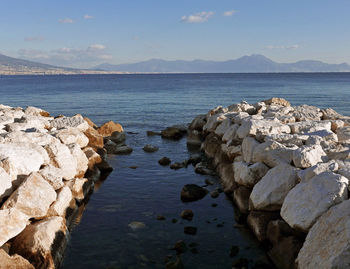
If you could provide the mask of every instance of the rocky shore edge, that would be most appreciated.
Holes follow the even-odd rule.
[[[23,108],[0,105],[0,238],[0,268],[59,268],[61,263],[73,224],[79,221],[85,205],[95,186],[104,180],[113,169],[107,162],[107,153],[116,154],[127,154],[133,150],[124,144],[125,134],[121,125],[112,121],[106,123],[99,127],[94,124],[91,120],[79,114],[71,117],[62,116],[52,117],[47,111],[34,107]]]
[[[210,166],[219,174],[225,193],[230,196],[240,211],[237,215],[237,221],[248,224],[257,239],[266,246],[268,255],[277,268],[348,268],[350,263],[350,209],[349,190],[350,168],[350,117],[341,115],[331,108],[323,109],[308,105],[292,106],[287,100],[280,98],[272,98],[253,104],[243,101],[225,108],[221,106],[214,108],[204,115],[198,115],[189,126],[187,144],[191,147],[200,147],[210,161]],[[206,172],[202,164],[198,163],[195,170]]]

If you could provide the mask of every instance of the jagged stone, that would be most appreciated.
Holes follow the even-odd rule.
[[[72,193],[69,187],[67,186],[62,187],[57,193],[57,198],[55,202],[51,205],[48,211],[48,216],[65,216],[66,209],[68,208],[71,202],[72,198]]]
[[[246,163],[250,163],[252,162],[253,154],[255,147],[257,147],[260,143],[255,140],[254,138],[250,137],[245,137],[243,140],[241,148],[242,148],[242,155]]]
[[[259,241],[263,241],[267,239],[267,227],[269,222],[273,220],[275,220],[279,218],[279,214],[278,212],[274,212],[254,211],[250,211],[250,212],[247,219],[247,223]]]
[[[1,202],[3,198],[10,195],[12,190],[12,180],[9,174],[1,167],[0,168],[0,202]]]
[[[325,163],[319,163],[311,167],[304,170],[299,170],[298,173],[298,177],[300,178],[301,182],[306,182],[315,176],[322,173],[326,171],[336,172],[337,171],[339,166],[337,162],[333,160],[332,161]]]
[[[39,171],[40,175],[51,184],[52,187],[56,190],[57,190],[63,187],[64,183],[63,182],[63,173],[61,169],[51,165],[47,165]]]
[[[27,224],[29,217],[16,208],[9,208],[7,209],[1,209],[0,212],[0,231],[1,229],[0,238],[0,247],[4,244],[10,239],[14,237],[20,233],[24,230]]]
[[[28,262],[30,261],[28,261],[19,255],[17,254],[15,254],[11,256],[6,253],[3,249],[0,249],[0,262],[1,260],[0,268],[3,269],[35,269],[33,265]]]
[[[194,130],[201,131],[203,130],[203,126],[205,125],[206,121],[206,115],[198,115],[191,123],[189,127],[190,130]]]
[[[233,194],[233,200],[237,206],[240,212],[244,214],[248,214],[249,212],[249,198],[252,190],[249,188],[242,186],[237,187],[239,188],[234,189]]]
[[[350,126],[347,126],[337,129],[337,133],[338,139],[339,142],[348,143],[350,143]]]
[[[75,159],[77,164],[76,170],[75,177],[83,177],[85,173],[88,168],[88,165],[89,161],[84,152],[81,150],[80,145],[76,144],[72,144],[68,145],[70,152]]]
[[[73,127],[79,129],[79,130],[84,132],[85,131],[89,128],[89,124],[86,122],[82,116],[78,114],[72,117],[62,117],[56,118],[50,122],[51,129],[52,128],[60,129],[64,128]]]
[[[62,143],[67,145],[72,144],[77,144],[82,148],[86,147],[88,145],[89,141],[88,137],[82,132],[79,129],[75,128],[66,128],[64,129],[60,129],[54,133],[55,137],[57,137]]]
[[[307,168],[312,166],[320,162],[327,161],[328,159],[327,154],[325,153],[320,145],[315,145],[311,146],[304,146],[293,151],[293,162],[296,167],[301,168]]]

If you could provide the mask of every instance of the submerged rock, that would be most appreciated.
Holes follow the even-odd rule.
[[[136,221],[134,221],[128,224],[128,225],[132,230],[136,231],[142,229],[143,229],[147,226],[144,223]]]
[[[167,127],[166,129],[161,132],[162,139],[163,138],[175,140],[180,140],[184,135],[185,131],[184,130],[177,127]]]
[[[165,157],[162,158],[157,162],[161,165],[166,166],[170,164],[171,162],[171,160],[169,158]]]
[[[193,226],[185,226],[184,229],[184,233],[187,234],[192,235],[196,235],[197,231],[197,228]]]
[[[158,151],[160,149],[156,146],[154,146],[152,145],[148,144],[144,146],[143,149],[144,151],[150,153]]]
[[[199,200],[205,197],[208,192],[209,191],[195,184],[186,184],[183,188],[181,192],[181,200],[184,202],[189,202]]]
[[[193,218],[194,214],[192,210],[188,209],[184,210],[183,210],[180,215],[182,219],[185,219],[191,221]]]

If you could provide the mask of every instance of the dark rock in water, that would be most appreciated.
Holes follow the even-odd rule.
[[[161,132],[147,131],[147,136],[155,136],[159,135],[160,137],[161,133]]]
[[[217,207],[219,205],[215,203],[212,203],[211,206],[213,207]]]
[[[107,140],[104,146],[107,151],[108,154],[130,154],[133,150],[131,147],[127,146],[124,144],[117,144],[114,142],[108,139]]]
[[[190,249],[191,253],[196,254],[198,253],[198,249],[196,248],[192,248]]]
[[[96,167],[100,170],[102,174],[108,174],[112,172],[113,171],[113,167],[112,167],[108,164],[109,163],[103,160],[102,162],[96,164]]]
[[[210,185],[214,185],[214,181],[213,181],[209,179],[205,179],[205,184]]]
[[[187,247],[184,241],[182,240],[180,240],[176,242],[173,249],[176,250],[177,254],[185,253],[187,251]]]
[[[193,242],[189,244],[189,247],[192,248],[196,247],[199,245],[197,243]]]
[[[250,211],[250,212],[247,219],[247,223],[259,241],[263,241],[268,238],[267,237],[267,228],[268,224],[270,221],[278,219],[280,215],[278,211],[274,212],[274,211],[269,212],[267,211]]]
[[[144,146],[143,149],[144,151],[150,153],[158,151],[159,149],[158,147],[148,144]]]
[[[193,226],[185,226],[184,228],[184,232],[185,234],[194,235],[197,233],[197,228]]]
[[[174,262],[172,261],[167,263],[165,267],[167,269],[184,269],[184,266],[182,262],[180,257],[177,256],[176,261]]]
[[[230,257],[233,257],[237,256],[238,252],[239,254],[239,247],[234,245],[235,246],[231,246],[230,253]]]
[[[270,242],[274,245],[278,244],[283,238],[293,235],[296,235],[296,231],[291,228],[284,220],[280,219],[276,220],[274,220],[269,222],[267,228],[267,237]]]
[[[234,190],[233,195],[233,200],[239,209],[241,213],[248,214],[249,212],[249,200],[252,189],[242,186],[240,186]]]
[[[277,267],[277,268],[290,269],[294,269],[295,267],[294,262],[300,250],[303,245],[303,242],[294,236],[290,236],[282,239],[276,244],[274,246],[268,253],[269,256],[273,262]]]
[[[184,202],[189,202],[199,200],[205,197],[205,196],[208,192],[209,191],[195,184],[186,184],[183,188],[181,192],[181,200]]]
[[[177,219],[173,218],[172,221],[172,223],[177,223],[179,221]]]
[[[219,192],[216,190],[215,190],[210,193],[210,194],[212,198],[215,198],[219,197]]]
[[[174,140],[178,140],[182,138],[186,132],[186,130],[181,129],[178,127],[172,126],[174,127],[169,127],[162,131],[161,134],[162,138],[170,139]]]
[[[218,223],[220,224],[215,225],[220,228],[225,226],[224,225],[223,223]]]
[[[272,265],[267,262],[262,261],[258,261],[250,268],[255,269],[269,269],[273,268]]]
[[[127,154],[131,154],[133,150],[132,148],[126,145],[121,145],[123,146],[118,147],[114,154],[121,155]]]
[[[166,218],[162,215],[158,215],[157,218],[157,220],[165,220]]]
[[[185,219],[190,221],[192,220],[194,215],[192,210],[188,209],[184,210],[183,210],[180,215],[182,219]]]
[[[157,162],[161,165],[166,166],[170,164],[171,162],[171,160],[169,158],[165,157],[162,158]]]
[[[200,115],[198,115],[191,123],[189,127],[189,129],[194,130],[202,131],[204,124],[205,126],[206,120],[206,115],[204,114]]]
[[[184,164],[182,163],[177,162],[172,164],[171,163],[170,168],[176,170],[180,169],[184,167]]]
[[[191,155],[188,161],[188,163],[193,165],[194,166],[200,162],[201,162],[202,158],[201,154],[195,154]]]
[[[232,263],[232,269],[243,269],[243,268],[247,269],[248,267],[248,263],[249,263],[247,259],[243,258],[239,258],[235,260]]]
[[[137,166],[129,166],[130,169],[137,169],[139,167]]]
[[[212,170],[208,168],[207,167],[204,163],[201,162],[199,163],[195,166],[195,172],[202,175],[215,175],[215,172]]]
[[[124,132],[113,132],[110,137],[107,137],[115,143],[118,144],[124,143],[126,139],[126,136]]]
[[[217,191],[220,193],[224,192],[222,191],[224,190],[220,187],[217,187],[216,190]]]

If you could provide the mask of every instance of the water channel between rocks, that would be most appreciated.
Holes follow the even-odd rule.
[[[232,262],[240,258],[249,259],[250,268],[258,263],[268,261],[263,248],[253,236],[248,228],[236,223],[234,213],[235,209],[229,198],[222,192],[218,198],[212,198],[209,194],[201,200],[187,203],[181,202],[180,195],[183,185],[192,183],[201,186],[205,186],[205,179],[209,179],[215,183],[206,187],[210,191],[220,188],[219,178],[212,176],[207,176],[196,174],[192,165],[178,170],[172,170],[167,166],[163,167],[158,164],[158,160],[164,156],[168,157],[174,162],[181,162],[189,158],[192,152],[187,149],[185,137],[179,141],[171,141],[162,139],[158,136],[146,137],[146,129],[144,133],[128,134],[127,144],[134,148],[132,155],[109,156],[108,162],[115,169],[101,185],[97,185],[86,207],[82,217],[73,230],[62,268],[165,268],[166,260],[176,260],[176,251],[171,249],[177,241],[182,240],[186,243],[188,250],[180,256],[185,268],[232,268]],[[190,209],[195,213],[191,221],[181,219],[180,214],[184,209]],[[152,153],[146,153],[141,148],[146,144],[151,144],[159,147],[159,151]],[[192,226],[197,227],[197,235],[189,235],[184,233],[184,226]],[[143,223],[146,227],[136,230],[131,229],[128,225],[134,221]],[[231,248],[239,248],[238,254],[230,257]],[[158,215],[164,216],[166,220],[157,220]]]

